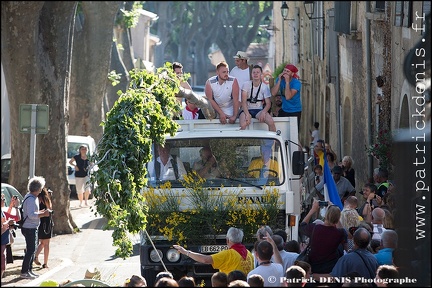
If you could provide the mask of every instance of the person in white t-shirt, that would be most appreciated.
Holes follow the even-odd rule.
[[[266,240],[264,240],[256,244],[255,256],[259,263],[258,267],[255,268],[246,275],[248,280],[252,274],[257,274],[261,275],[264,279],[264,287],[281,287],[280,278],[284,277],[284,273],[283,266],[278,263],[273,263],[271,260],[273,253],[273,247],[271,243]]]
[[[187,99],[185,99],[185,103],[186,105],[184,109],[182,111],[182,116],[184,120],[190,120],[199,119],[199,108],[195,105],[197,104],[193,103]]]
[[[236,60],[235,61],[236,66],[231,70],[230,75],[236,78],[238,82],[240,89],[246,81],[252,80],[251,70],[249,65],[248,62],[249,58],[246,53],[242,51],[238,51],[236,55],[232,57]],[[239,101],[241,101],[241,89],[239,92]]]
[[[271,99],[270,101],[271,94],[270,89],[268,85],[262,82],[262,69],[260,65],[255,65],[252,70],[252,76],[253,80],[246,81],[243,85],[241,90],[242,92],[242,97],[241,106],[242,110],[239,116],[240,126],[243,131],[251,122],[252,118],[256,118],[261,122],[265,122],[268,126],[270,131],[276,131],[276,127],[273,118],[269,113],[271,106]]]
[[[311,131],[310,130],[311,136],[311,143],[313,143],[313,147],[315,146],[317,142],[320,138],[320,132],[318,128],[319,128],[319,122],[314,122],[314,127],[315,129]]]
[[[221,124],[228,124],[226,123],[234,124],[238,116],[239,106],[240,105],[238,99],[239,87],[237,79],[229,75],[229,66],[224,60],[216,66],[216,76],[212,76],[206,81],[205,88],[205,93],[207,98],[216,112]]]

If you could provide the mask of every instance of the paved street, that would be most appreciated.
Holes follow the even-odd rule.
[[[88,268],[95,267],[101,272],[101,280],[107,283],[111,286],[122,286],[125,279],[134,274],[140,275],[139,252],[138,245],[134,245],[134,255],[126,260],[115,257],[115,247],[112,246],[112,231],[103,231],[102,228],[106,222],[103,218],[95,216],[89,207],[78,208],[78,200],[71,200],[71,209],[75,222],[82,231],[72,235],[59,235],[52,238],[50,246],[49,269],[43,269],[37,268],[33,271],[41,276],[34,280],[23,279],[19,277],[22,260],[22,258],[16,258],[13,264],[8,264],[6,269],[5,276],[2,280],[2,287],[23,286],[31,287],[38,286],[43,280],[52,279],[58,282],[62,282],[68,279],[73,280],[83,279]],[[134,237],[133,243],[138,243],[138,237]],[[39,255],[39,260],[43,263],[43,255]]]

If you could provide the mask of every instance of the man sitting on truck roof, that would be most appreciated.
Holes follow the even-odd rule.
[[[259,178],[278,177],[279,171],[279,166],[276,160],[271,157],[272,149],[272,145],[265,144],[261,146],[261,157],[252,160],[248,168],[248,176],[250,177]]]
[[[242,244],[244,234],[242,230],[234,227],[229,227],[226,238],[228,249],[220,251],[220,252],[210,255],[203,254],[184,249],[184,247],[177,245],[172,246],[179,251],[179,253],[183,254],[198,262],[212,265],[214,269],[219,269],[220,272],[228,273],[234,270],[239,270],[243,272],[247,275],[254,267],[254,262],[252,253]]]
[[[276,127],[273,118],[269,113],[271,106],[271,100],[270,102],[271,95],[270,88],[264,83],[262,83],[262,68],[258,65],[254,65],[252,71],[253,80],[245,82],[241,88],[241,106],[242,110],[239,116],[240,126],[243,131],[251,122],[254,117],[261,122],[265,122],[268,126],[270,131],[276,131]]]
[[[157,157],[156,161],[151,161],[148,165],[148,175],[153,178],[154,176],[156,180],[178,180],[183,178],[187,173],[183,163],[180,158],[175,155],[171,155],[170,152],[171,148],[169,143],[165,143],[165,146],[159,145],[161,144],[156,145],[159,156]]]

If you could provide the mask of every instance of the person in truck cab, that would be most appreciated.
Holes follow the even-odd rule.
[[[279,172],[278,167],[279,167],[278,162],[271,157],[272,149],[272,145],[261,145],[261,157],[252,160],[248,168],[248,177],[259,178],[278,177]]]
[[[148,174],[153,178],[157,180],[177,180],[182,179],[187,173],[183,163],[180,158],[175,155],[170,155],[171,148],[169,143],[165,143],[165,147],[159,144],[155,145],[159,155],[155,161],[151,161],[148,166]]]
[[[211,150],[211,148],[207,146],[204,147],[199,150],[200,156],[201,159],[197,161],[193,164],[193,168],[202,178],[211,179],[217,178],[220,174],[217,161]]]
[[[228,248],[227,250],[223,250],[217,253],[210,255],[203,254],[187,250],[183,247],[179,245],[173,245],[173,247],[179,251],[179,253],[183,254],[198,262],[212,265],[214,269],[219,269],[219,271],[228,274],[234,270],[239,270],[243,272],[247,275],[254,267],[254,262],[252,253],[242,244],[244,234],[242,230],[234,227],[230,227],[227,232],[226,237],[226,241]]]

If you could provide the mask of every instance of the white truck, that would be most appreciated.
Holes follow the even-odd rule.
[[[189,275],[197,279],[204,278],[208,279],[216,271],[209,265],[201,264],[179,254],[171,245],[180,243],[192,251],[211,254],[226,248],[225,236],[228,226],[234,226],[232,222],[226,224],[223,229],[207,228],[225,216],[217,214],[224,207],[212,207],[223,203],[214,199],[220,196],[235,195],[239,198],[236,204],[224,204],[233,205],[228,213],[238,205],[239,209],[247,209],[242,206],[247,200],[251,207],[262,208],[266,201],[266,191],[277,191],[277,214],[271,227],[284,229],[288,235],[288,240],[298,240],[298,228],[304,195],[302,195],[301,182],[305,169],[307,158],[300,148],[298,138],[297,121],[295,117],[274,118],[277,132],[268,131],[268,126],[253,119],[247,130],[239,130],[239,123],[222,125],[218,119],[210,120],[177,120],[182,128],[173,136],[167,136],[166,141],[171,147],[170,153],[174,158],[179,157],[188,173],[193,173],[194,163],[199,160],[200,150],[204,147],[209,147],[217,160],[219,172],[217,176],[205,180],[195,191],[202,192],[201,188],[216,192],[200,204],[214,210],[207,215],[207,219],[197,220],[195,208],[191,209],[192,202],[191,197],[197,197],[186,193],[193,184],[187,185],[185,179],[163,181],[152,175],[148,176],[147,198],[161,214],[155,215],[155,210],[150,209],[147,227],[140,235],[140,255],[141,273],[147,280],[150,285],[158,272],[168,270],[178,277]],[[260,150],[263,145],[271,146],[271,157],[277,162],[277,171],[270,171],[262,178],[252,177],[249,165],[253,159],[260,157]],[[186,222],[179,214],[175,217],[166,216],[171,212],[164,208],[175,202],[178,203],[178,210],[190,216]],[[254,236],[259,227],[271,223],[256,223],[252,231],[245,232],[246,246],[252,249],[254,241],[250,236]],[[192,240],[194,235],[184,236],[183,231],[173,231],[177,228],[187,229],[188,221],[193,228],[198,228],[196,237]],[[242,228],[246,221],[253,221],[251,216],[238,221],[235,226]],[[167,200],[168,195],[178,198],[174,201]]]

